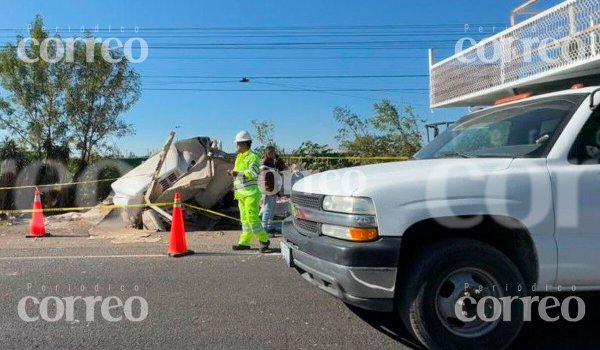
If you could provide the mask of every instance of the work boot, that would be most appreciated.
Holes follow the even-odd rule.
[[[266,241],[268,242],[260,242],[260,246],[259,251],[261,253],[266,253],[270,252],[269,245],[270,245],[270,241]]]
[[[252,248],[249,246],[237,244],[232,246],[232,250],[237,251],[245,250],[249,250]]]

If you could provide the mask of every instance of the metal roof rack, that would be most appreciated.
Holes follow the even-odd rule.
[[[543,91],[568,88],[568,84],[579,79],[600,81],[600,0],[568,0],[481,42],[438,63],[434,63],[432,50],[430,50],[430,104],[432,108],[445,107],[492,105],[496,100],[517,94],[521,91],[535,89]]]

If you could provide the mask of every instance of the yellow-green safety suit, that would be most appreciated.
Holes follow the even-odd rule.
[[[269,241],[267,233],[263,228],[259,214],[260,208],[261,193],[257,181],[260,169],[260,156],[249,150],[245,152],[238,154],[235,161],[234,171],[239,173],[234,179],[234,195],[239,204],[240,218],[242,225],[242,233],[239,241],[239,245],[250,246],[254,234],[260,242],[265,243]]]

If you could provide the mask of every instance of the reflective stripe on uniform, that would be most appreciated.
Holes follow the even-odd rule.
[[[254,234],[257,234],[263,231],[264,230],[261,223],[256,225],[250,226],[247,227],[249,233],[250,232]]]
[[[262,224],[257,224],[253,225],[247,224],[242,224],[242,232],[250,233],[254,234],[258,234],[264,231]]]
[[[235,163],[234,170],[240,174],[234,179],[234,186],[236,198],[237,199],[241,196],[247,196],[252,194],[256,191],[258,191],[258,184],[257,180],[260,172],[260,159],[258,155],[251,151],[248,151],[237,155]]]
[[[257,186],[257,181],[251,181],[249,182],[243,182],[234,184],[234,189],[241,189],[246,188],[252,186]]]
[[[250,174],[254,177],[252,178],[257,178],[260,171],[260,168],[258,164],[254,163],[252,163],[249,170]]]
[[[265,243],[268,242],[269,238],[262,225],[259,215],[259,206],[261,195],[259,191],[254,191],[256,192],[238,198],[238,202],[240,211],[240,218],[242,222],[242,233],[240,236],[239,244],[249,246],[254,236],[261,242]]]

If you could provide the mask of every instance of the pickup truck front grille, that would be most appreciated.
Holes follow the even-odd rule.
[[[311,236],[318,236],[320,233],[320,224],[315,222],[294,218],[293,223],[297,230],[302,234],[306,236],[310,235]]]
[[[298,192],[292,192],[291,201],[294,204],[300,207],[315,209],[321,209],[321,207],[323,196],[321,195],[309,194]]]

